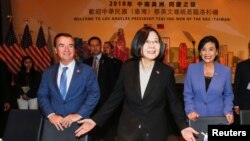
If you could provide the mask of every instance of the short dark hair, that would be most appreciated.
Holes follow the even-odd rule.
[[[69,37],[73,39],[74,42],[74,39],[72,35],[68,33],[58,33],[54,38],[54,47],[56,47],[56,45],[58,38],[62,36],[65,37]]]
[[[141,51],[148,37],[150,32],[152,31],[156,33],[159,39],[160,47],[160,53],[156,59],[157,60],[162,58],[164,54],[165,50],[165,48],[160,35],[157,30],[156,30],[153,28],[149,26],[146,26],[138,30],[133,39],[131,46],[131,55],[135,58],[141,58],[142,56]]]
[[[200,53],[202,49],[205,45],[205,44],[209,42],[214,43],[217,51],[219,52],[219,42],[216,37],[212,36],[205,36],[205,37],[200,40],[202,41],[200,41],[198,46],[199,60],[202,61],[202,58],[200,57]],[[217,56],[216,55],[215,60],[217,60]]]
[[[92,37],[88,40],[88,45],[90,45],[90,42],[93,40],[98,40],[101,46],[102,43],[100,38],[96,36],[94,36]]]
[[[103,43],[105,44],[109,44],[111,49],[113,49],[114,48],[112,43],[110,41],[106,41],[106,42]]]

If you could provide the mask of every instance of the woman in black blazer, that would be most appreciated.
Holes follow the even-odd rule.
[[[38,109],[37,96],[37,92],[41,79],[41,75],[39,71],[35,70],[34,65],[35,65],[34,62],[33,58],[29,56],[24,56],[21,63],[21,70],[18,72],[16,80],[17,90],[19,97],[17,100],[19,110],[20,109],[31,109],[36,110]],[[28,90],[27,93],[24,88],[24,87],[29,89]]]
[[[166,141],[168,132],[171,128],[168,122],[171,115],[180,129],[181,133],[185,140],[195,140],[193,133],[198,133],[187,125],[184,111],[181,105],[181,101],[178,99],[175,87],[175,81],[173,69],[159,61],[162,57],[165,50],[159,33],[151,27],[142,27],[136,34],[132,42],[131,51],[133,58],[124,64],[121,69],[120,74],[114,89],[110,97],[101,109],[94,115],[92,119],[85,119],[78,122],[83,123],[76,131],[76,136],[80,136],[86,133],[97,125],[99,126],[103,126],[107,120],[117,108],[122,100],[123,101],[123,105],[119,123],[118,132],[119,141]],[[170,115],[167,111],[171,111]]]

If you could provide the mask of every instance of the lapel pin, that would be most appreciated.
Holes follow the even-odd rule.
[[[75,71],[78,73],[81,71],[78,69]]]
[[[159,76],[160,73],[161,72],[157,70],[156,72]]]

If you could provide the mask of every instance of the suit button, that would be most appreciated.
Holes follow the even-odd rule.
[[[149,133],[146,133],[146,137],[150,136],[149,135]]]
[[[138,128],[141,128],[141,125],[139,125]]]

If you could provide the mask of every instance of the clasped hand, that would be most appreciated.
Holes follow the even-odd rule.
[[[69,114],[68,116],[64,117],[61,116],[56,114],[54,114],[49,117],[49,121],[57,128],[57,130],[61,131],[65,130],[63,129],[66,128],[70,127],[72,123],[77,121],[82,117],[77,114]]]

